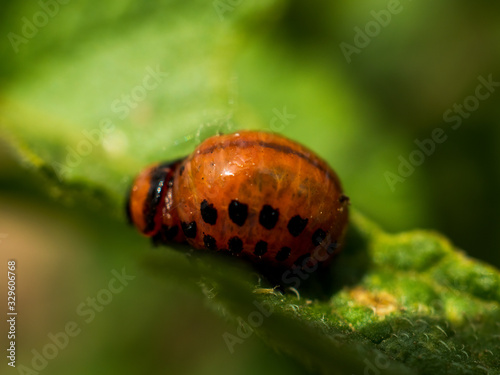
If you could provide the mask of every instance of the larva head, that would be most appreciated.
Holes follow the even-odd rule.
[[[134,225],[141,233],[147,236],[154,236],[158,234],[162,228],[166,206],[171,205],[172,195],[173,176],[177,168],[179,161],[152,165],[141,172],[135,179],[130,191],[126,207],[127,215],[130,223]]]

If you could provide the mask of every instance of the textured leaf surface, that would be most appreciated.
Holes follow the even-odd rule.
[[[347,247],[332,269],[333,276],[321,282],[331,282],[332,293],[317,295],[317,284],[311,283],[299,289],[300,297],[290,290],[284,295],[278,292],[268,295],[255,293],[255,281],[243,279],[241,273],[223,265],[200,262],[198,270],[208,278],[202,285],[217,311],[238,323],[243,329],[229,333],[244,340],[228,341],[234,350],[244,343],[245,332],[252,328],[271,345],[327,373],[362,373],[366,371],[378,371],[382,373],[491,374],[500,372],[500,319],[499,306],[500,274],[496,269],[468,258],[440,234],[424,231],[415,231],[393,235],[385,233],[358,213],[354,211]],[[161,257],[147,261],[162,274],[177,275],[181,280],[185,274],[193,274],[193,281],[199,281],[199,275],[193,272],[192,263],[180,269]],[[257,302],[263,303],[274,312],[259,325]],[[318,275],[311,274],[311,280]]]
[[[359,151],[378,148],[382,137],[359,125],[368,122],[359,111],[358,99],[330,60],[305,47],[299,52],[283,42],[259,34],[258,30],[280,29],[283,34],[295,32],[286,28],[286,7],[283,1],[244,2],[222,22],[210,2],[163,1],[169,12],[156,12],[157,7],[138,7],[134,1],[103,3],[71,3],[62,7],[56,17],[14,55],[10,45],[1,45],[4,60],[0,80],[0,134],[17,153],[22,164],[51,178],[49,194],[70,204],[77,199],[88,203],[98,212],[110,212],[123,221],[122,204],[131,177],[148,162],[179,157],[189,153],[201,139],[218,131],[230,131],[243,127],[270,130],[273,117],[285,107],[295,116],[291,122],[282,125],[284,133],[307,144],[326,158],[349,183],[352,202],[373,200],[356,176],[363,175],[385,184],[380,177],[386,166],[379,159],[366,163]],[[182,254],[166,248],[151,254],[145,242],[145,264],[163,279],[201,292],[215,312],[234,322],[234,330],[224,337],[234,340],[228,347],[236,351],[246,342],[243,336],[258,335],[270,346],[323,373],[352,374],[495,374],[500,373],[500,275],[497,269],[468,258],[441,235],[423,230],[389,235],[354,210],[346,248],[328,275],[311,274],[298,288],[300,298],[291,288],[282,293],[259,293],[257,275],[234,264],[206,257],[190,261]],[[13,6],[8,20],[1,25],[2,35],[20,30],[20,18],[38,12],[37,3]],[[388,192],[384,201],[384,211],[389,217],[397,206],[408,205],[408,213],[419,209],[409,201],[395,202]],[[154,88],[141,92],[141,87],[152,70],[159,78]],[[393,163],[397,150],[389,150],[387,158]],[[273,311],[265,316],[255,303]]]

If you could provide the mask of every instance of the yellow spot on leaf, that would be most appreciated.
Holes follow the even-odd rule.
[[[373,310],[375,315],[382,317],[398,310],[398,305],[395,297],[388,293],[383,291],[379,292],[375,292],[369,291],[361,287],[357,287],[350,291],[350,297],[357,303],[361,305],[365,305]]]

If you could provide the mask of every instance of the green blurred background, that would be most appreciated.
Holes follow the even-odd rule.
[[[50,341],[46,334],[60,332],[68,321],[76,321],[82,330],[41,372],[51,374],[180,373],[184,374],[255,373],[304,373],[294,359],[276,353],[253,336],[230,354],[221,335],[236,328],[217,316],[197,295],[150,275],[137,259],[150,249],[148,242],[123,223],[122,200],[133,176],[148,162],[185,156],[203,139],[215,133],[252,128],[279,132],[314,149],[337,170],[353,205],[390,232],[429,227],[443,233],[469,254],[499,267],[500,211],[500,91],[493,87],[487,100],[472,100],[481,77],[500,83],[500,5],[489,1],[372,1],[368,2],[286,1],[112,1],[104,3],[81,1],[2,2],[0,55],[0,161],[0,255],[2,263],[14,257],[18,262],[19,323],[18,362],[29,367],[34,349],[40,351]],[[125,268],[136,277],[89,325],[75,312],[78,305],[107,286],[114,270]],[[400,160],[418,149],[414,141],[428,139],[437,127],[448,136],[405,180],[390,187],[386,172],[397,174]],[[443,115],[465,101],[478,107],[468,112],[457,130]],[[95,144],[90,143],[86,135],[94,134]],[[104,123],[109,125],[107,133],[99,130]],[[346,56],[343,47],[355,52]]]

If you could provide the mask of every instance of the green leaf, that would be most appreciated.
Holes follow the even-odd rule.
[[[322,51],[303,46],[299,52],[286,43],[286,33],[296,32],[286,27],[287,1],[249,1],[220,18],[212,2],[161,1],[166,10],[158,13],[152,5],[139,6],[137,2],[75,3],[60,6],[59,13],[15,54],[11,45],[2,45],[0,113],[0,134],[17,154],[23,165],[50,177],[50,195],[67,203],[83,200],[99,213],[111,213],[119,220],[123,220],[122,203],[131,178],[147,163],[187,155],[199,141],[216,132],[248,128],[270,129],[274,111],[286,107],[296,118],[284,127],[284,133],[313,147],[346,177],[353,201],[374,200],[362,192],[366,185],[357,184],[356,176],[367,174],[378,182],[386,165],[379,159],[365,166],[358,150],[368,150],[365,141],[374,149],[383,136],[360,125],[372,121],[372,116],[359,114],[360,95],[352,90]],[[145,256],[144,265],[161,278],[201,293],[215,312],[234,323],[234,330],[221,338],[228,341],[228,350],[239,350],[249,335],[259,335],[268,345],[325,374],[414,374],[500,374],[500,271],[467,257],[441,235],[423,230],[389,235],[353,209],[346,248],[329,271],[315,272],[299,282],[299,288],[260,294],[273,285],[260,285],[252,271],[234,263],[208,257],[188,261],[184,255],[169,248]],[[0,27],[4,36],[11,32],[21,33],[23,16],[29,18],[40,10],[37,3],[15,5]],[[386,196],[383,203],[388,217],[398,204]],[[276,28],[284,34],[283,40],[268,37]],[[393,161],[396,150],[385,158]]]
[[[415,231],[392,235],[385,233],[358,212],[354,210],[346,248],[334,266],[330,278],[322,278],[334,291],[321,297],[301,280],[300,297],[289,289],[284,295],[278,292],[261,294],[250,274],[246,274],[231,264],[221,263],[216,259],[205,259],[180,265],[165,253],[152,256],[145,262],[160,274],[184,283],[188,280],[197,288],[201,285],[210,303],[218,313],[236,322],[234,331],[228,333],[228,350],[237,350],[244,343],[247,332],[253,331],[275,348],[324,373],[390,373],[398,374],[431,373],[436,374],[499,373],[500,337],[500,273],[494,268],[471,259],[453,247],[447,239],[436,233],[425,231]],[[260,309],[257,304],[262,304],[266,309]]]

